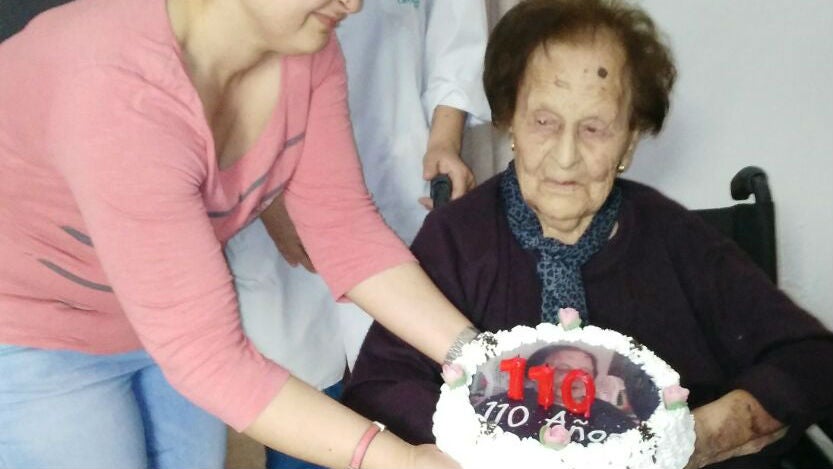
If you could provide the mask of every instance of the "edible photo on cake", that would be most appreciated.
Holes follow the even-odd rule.
[[[537,438],[542,427],[560,425],[566,429],[572,441],[584,445],[590,442],[604,442],[611,434],[619,434],[636,427],[642,421],[647,420],[659,404],[659,391],[644,372],[623,355],[604,348],[578,342],[549,343],[537,342],[503,354],[488,361],[473,377],[470,400],[475,409],[486,421],[523,437]]]

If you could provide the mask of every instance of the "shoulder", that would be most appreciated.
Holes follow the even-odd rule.
[[[28,49],[35,60],[42,61],[46,59],[59,60],[65,64],[113,64],[125,67],[152,68],[160,63],[179,64],[177,43],[168,19],[165,0],[76,0],[48,10],[34,18],[18,35],[13,37],[21,48]]]
[[[655,217],[662,217],[675,216],[688,211],[685,207],[661,193],[656,189],[644,184],[634,181],[626,179],[617,179],[617,185],[621,188],[624,200],[639,210],[644,211],[648,214]]]
[[[631,217],[641,232],[651,232],[668,236],[676,236],[682,231],[693,231],[700,234],[716,235],[716,231],[706,224],[700,216],[650,186],[626,179],[621,179],[616,182],[622,191],[624,207]]]
[[[652,252],[651,258],[662,253],[675,263],[685,263],[687,269],[694,268],[702,262],[714,256],[737,251],[732,242],[694,211],[690,210],[651,187],[628,180],[619,180],[623,193],[622,219],[624,228],[630,233],[627,237],[634,240],[637,245],[643,248],[637,252]]]
[[[14,64],[13,75],[18,82],[38,89],[38,94],[31,98],[36,101],[47,101],[75,90],[97,87],[103,82],[117,94],[119,89],[129,89],[131,93],[145,89],[163,90],[181,104],[185,104],[191,113],[196,110],[193,88],[180,60],[179,48],[168,21],[164,0],[76,0],[42,13],[30,22],[23,30],[0,45],[0,69],[5,69],[8,63]]]

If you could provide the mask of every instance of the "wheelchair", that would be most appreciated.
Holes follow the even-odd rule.
[[[767,275],[774,284],[778,284],[775,220],[774,206],[766,174],[760,167],[749,166],[740,170],[732,179],[730,185],[731,198],[737,201],[745,201],[753,196],[753,203],[739,203],[728,207],[694,210],[703,219],[737,244]],[[781,456],[779,463],[782,469],[824,469],[833,468],[833,442],[830,437],[833,433],[833,416],[828,416],[820,422],[810,427],[794,446]]]

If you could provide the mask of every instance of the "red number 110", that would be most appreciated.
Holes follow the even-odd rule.
[[[587,419],[590,415],[590,409],[595,398],[595,386],[592,376],[583,370],[573,369],[566,374],[561,385],[561,393],[565,408],[574,414],[581,414]],[[554,402],[554,395],[553,384],[556,371],[547,364],[530,367],[527,376],[537,384],[537,403],[547,410]],[[526,369],[526,359],[521,357],[510,358],[500,361],[500,371],[508,373],[509,377],[509,388],[506,396],[511,400],[524,400],[524,377]],[[580,402],[576,402],[573,396],[572,389],[573,383],[577,380],[584,384],[585,396]]]

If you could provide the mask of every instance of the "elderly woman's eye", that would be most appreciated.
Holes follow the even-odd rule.
[[[597,125],[586,125],[581,128],[586,135],[594,137],[601,137],[606,135],[606,130],[603,126]]]

